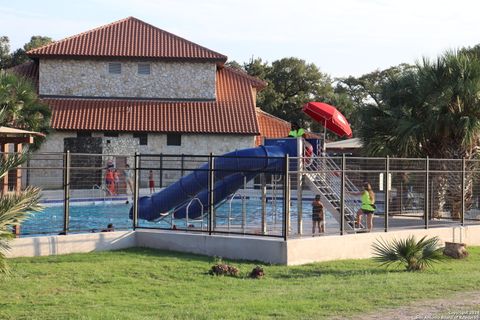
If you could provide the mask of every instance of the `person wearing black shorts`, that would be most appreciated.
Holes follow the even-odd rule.
[[[324,223],[325,218],[323,205],[320,200],[320,195],[315,195],[315,199],[312,203],[312,236],[314,236],[316,227],[318,227],[318,231],[319,233],[323,233],[325,232]]]

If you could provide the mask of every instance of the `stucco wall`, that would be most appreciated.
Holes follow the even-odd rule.
[[[140,61],[144,63],[151,63],[151,75],[138,75],[138,62],[132,61],[106,61],[63,59],[41,59],[39,69],[39,94],[45,95],[85,96],[106,97],[132,97],[178,99],[215,99],[215,87],[216,65],[212,63],[168,62]],[[108,69],[109,62],[121,62],[122,67],[121,74],[109,74]]]

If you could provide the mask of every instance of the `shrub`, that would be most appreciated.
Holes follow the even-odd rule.
[[[395,239],[390,242],[381,239],[376,241],[372,246],[374,253],[374,260],[387,267],[394,264],[404,265],[407,271],[416,271],[431,267],[433,263],[443,259],[442,248],[438,245],[439,240],[438,237],[427,239],[424,237],[417,242],[414,236],[411,236],[406,239],[402,240]]]
[[[216,264],[212,266],[209,272],[211,275],[224,276],[231,276],[235,277],[239,276],[239,272],[238,268],[229,265],[222,262],[221,258],[216,258]]]
[[[264,270],[262,267],[258,266],[255,266],[257,267],[253,268],[249,275],[249,277],[253,278],[258,279],[262,278],[265,274]]]

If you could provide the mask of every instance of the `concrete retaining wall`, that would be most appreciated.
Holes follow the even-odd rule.
[[[119,232],[36,237],[14,239],[11,243],[12,250],[8,253],[8,257],[38,256],[121,249],[132,247],[142,247],[192,253],[210,256],[217,256],[230,259],[253,260],[277,264],[298,265],[314,262],[344,259],[355,259],[368,258],[372,256],[371,245],[378,239],[390,240],[404,238],[413,235],[418,239],[425,235],[429,237],[438,236],[442,241],[463,242],[471,246],[480,246],[480,226],[437,228],[428,229],[404,230],[385,233],[370,233],[297,239],[290,239],[286,242],[278,238],[267,238],[243,236],[213,235],[166,231],[162,230],[143,230]]]
[[[216,256],[224,258],[246,260],[256,260],[269,263],[282,264],[286,264],[286,244],[280,239],[272,239],[256,237],[216,235],[181,233],[173,233],[168,231],[154,230],[138,230],[136,235],[137,237],[137,246],[158,249],[193,253],[211,256]]]
[[[83,253],[95,251],[115,250],[128,248],[136,246],[135,231],[118,231],[116,232],[88,233],[89,234],[73,234],[65,236],[61,236],[57,235],[53,236],[30,237],[13,239],[10,243],[11,249],[7,254],[8,258],[57,255],[75,253]]]
[[[438,236],[442,242],[448,241],[453,242],[463,242],[469,245],[480,246],[480,226],[473,226],[461,227],[457,227],[422,229],[415,229],[396,231],[385,233],[368,233],[344,235],[299,239],[292,239],[287,242],[287,265],[299,265],[314,262],[327,261],[343,259],[355,259],[368,258],[372,257],[372,252],[371,248],[372,244],[380,238],[389,241],[393,239],[403,239],[412,235],[419,239],[425,235],[431,237]]]

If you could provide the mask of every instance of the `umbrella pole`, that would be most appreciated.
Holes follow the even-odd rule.
[[[326,154],[326,122],[328,121],[324,120],[324,124],[323,141],[322,152],[322,156],[325,156]]]

